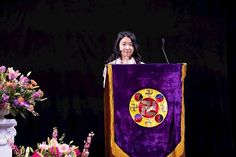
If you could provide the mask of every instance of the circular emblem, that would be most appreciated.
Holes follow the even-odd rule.
[[[149,88],[145,88],[136,92],[132,97],[129,104],[129,111],[131,116],[135,123],[136,123],[141,126],[146,127],[153,127],[157,126],[162,123],[165,118],[167,114],[168,108],[167,102],[165,96],[160,92],[154,89]]]

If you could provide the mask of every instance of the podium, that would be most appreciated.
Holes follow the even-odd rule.
[[[184,95],[184,80],[186,75],[187,65],[186,63],[179,63],[175,64],[158,64],[108,65],[104,95],[105,149],[105,157],[154,157],[176,157],[185,156],[185,118]]]

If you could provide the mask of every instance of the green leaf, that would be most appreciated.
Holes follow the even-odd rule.
[[[20,115],[25,119],[26,119],[25,115],[21,112],[20,111]]]
[[[17,113],[14,109],[10,109],[10,114],[14,116],[15,118],[17,114]]]

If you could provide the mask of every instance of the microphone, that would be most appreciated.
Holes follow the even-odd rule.
[[[161,39],[162,43],[162,51],[168,64],[169,64],[169,62],[166,54],[164,49],[165,39],[163,38]]]

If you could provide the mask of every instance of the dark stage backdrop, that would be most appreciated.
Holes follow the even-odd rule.
[[[161,38],[165,38],[165,48],[168,58],[171,63],[187,62],[187,74],[185,82],[186,132],[186,156],[203,156],[206,152],[213,156],[233,156],[234,149],[232,123],[232,112],[229,95],[229,59],[226,50],[226,4],[219,0],[212,1],[208,0],[171,0],[166,1],[160,0],[146,0],[142,1],[132,0],[105,0],[101,1],[91,0],[10,0],[1,0],[0,5],[0,65],[11,66],[25,74],[29,71],[32,71],[31,77],[37,81],[48,100],[36,105],[36,109],[39,113],[40,117],[34,117],[28,113],[26,120],[17,115],[17,120],[15,144],[36,147],[36,143],[44,141],[52,132],[53,127],[58,127],[59,134],[66,133],[65,141],[73,140],[82,150],[84,140],[90,131],[95,132],[90,151],[90,157],[104,157],[104,124],[102,76],[104,61],[111,54],[113,43],[119,31],[130,30],[136,35],[142,51],[143,61],[147,63],[167,63],[161,49]]]

